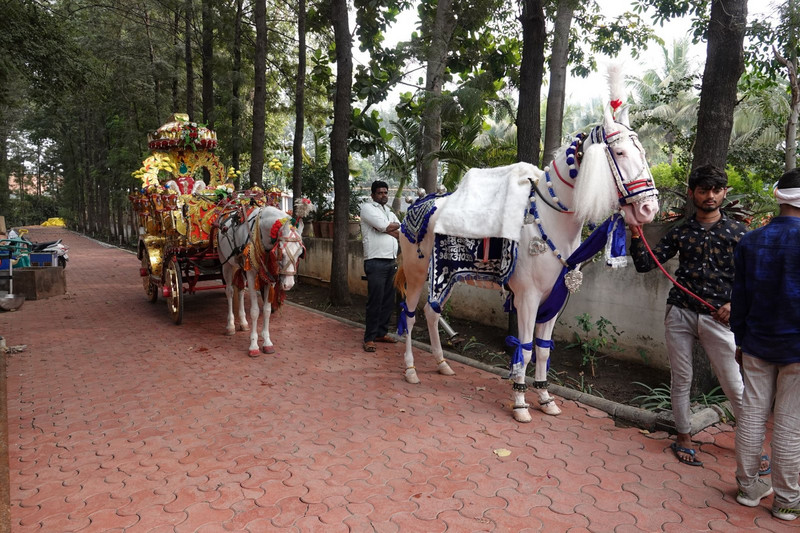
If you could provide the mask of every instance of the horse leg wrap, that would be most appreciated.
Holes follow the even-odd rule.
[[[512,384],[512,389],[515,393],[518,392],[523,394],[527,391],[528,387],[526,383],[516,383],[516,382]],[[514,410],[521,409],[528,409],[530,404],[524,403],[522,404],[515,404],[513,407]]]
[[[553,397],[551,397],[547,391],[548,385],[548,380],[542,381],[533,381],[533,387],[538,390],[543,390],[549,399],[539,401],[539,405],[543,406],[551,403],[555,401]]]

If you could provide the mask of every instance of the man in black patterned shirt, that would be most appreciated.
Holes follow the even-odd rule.
[[[724,170],[707,164],[692,170],[688,181],[688,198],[696,208],[696,213],[682,224],[671,229],[653,248],[654,254],[661,264],[678,254],[679,265],[675,273],[676,281],[707,302],[714,306],[714,311],[675,286],[669,291],[665,320],[666,346],[670,363],[672,409],[678,435],[671,448],[680,462],[700,467],[703,463],[696,459],[691,439],[690,392],[693,372],[692,353],[694,342],[699,340],[723,389],[733,408],[734,416],[738,416],[742,398],[743,382],[735,356],[735,341],[728,324],[731,292],[734,275],[734,250],[747,228],[742,224],[726,216],[720,209],[727,192],[727,176]],[[656,267],[639,237],[638,228],[632,228],[631,253],[637,272],[646,272]]]

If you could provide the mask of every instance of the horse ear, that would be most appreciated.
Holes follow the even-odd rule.
[[[626,105],[621,108],[617,121],[625,126],[630,129],[629,114],[629,107],[630,106]]]

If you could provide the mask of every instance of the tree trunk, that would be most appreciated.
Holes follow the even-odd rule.
[[[693,154],[693,168],[706,164],[712,164],[725,169],[733,121],[733,115],[737,100],[737,85],[744,68],[743,42],[746,25],[747,7],[747,0],[714,0],[712,4],[708,33],[707,57],[703,77],[698,113],[697,134]]]
[[[185,57],[186,79],[186,110],[190,121],[194,121],[194,79],[192,57],[191,35],[192,33],[192,18],[193,14],[192,5],[192,0],[186,0],[185,5],[185,32],[184,39]]]
[[[562,129],[568,61],[570,27],[576,5],[575,0],[559,0],[554,29],[554,34],[550,64],[550,80],[548,92],[545,127],[545,136],[543,160],[543,164],[549,164],[554,153],[562,145]]]
[[[239,133],[241,112],[240,89],[242,77],[241,71],[242,67],[241,52],[242,19],[243,13],[243,0],[236,0],[236,15],[234,32],[233,55],[232,92],[231,115],[232,138],[231,157],[231,162],[232,168],[239,170],[239,158],[241,150],[241,137]],[[234,182],[237,189],[241,186],[239,178],[235,178]]]
[[[151,23],[149,13],[146,7],[144,7],[143,17],[148,43],[148,49],[150,62],[150,66],[152,73],[154,88],[154,103],[156,114],[156,118],[160,121],[161,118],[160,97],[161,96],[160,81],[156,66],[156,58],[151,31]]]
[[[540,96],[544,67],[545,23],[542,0],[524,0],[522,13],[520,17],[523,37],[523,46],[520,73],[519,105],[516,123],[517,127],[517,161],[527,162],[538,166],[540,161],[539,148],[541,140],[540,111],[541,98]]]
[[[441,95],[450,41],[456,22],[452,6],[454,0],[438,0],[432,31],[430,33],[430,42],[427,58],[426,89],[425,104],[421,120],[422,128],[422,150],[419,157],[422,162],[422,171],[419,177],[419,186],[425,189],[429,193],[435,192],[437,187],[438,169],[438,158],[428,157],[441,149]]]
[[[202,0],[202,21],[203,25],[202,36],[202,71],[203,121],[210,129],[214,129],[215,119],[213,80],[213,67],[214,63],[213,50],[213,14],[211,0]]]
[[[352,40],[349,28],[347,0],[331,0],[331,14],[334,30],[337,68],[333,126],[331,136],[331,161],[334,179],[334,229],[330,293],[331,303],[336,306],[350,305],[351,301],[348,282],[348,229],[347,225],[350,189],[348,160],[349,156],[348,143],[351,115],[352,69]]]
[[[180,50],[178,45],[179,41],[180,13],[177,8],[174,15],[173,39],[174,61],[172,79],[172,112],[177,112],[180,110],[179,89],[179,77],[178,75],[181,58]]]
[[[800,115],[800,86],[797,75],[797,65],[798,61],[795,53],[791,60],[783,57],[773,45],[773,53],[778,61],[786,67],[787,71],[787,75],[791,92],[790,101],[790,114],[785,129],[785,145],[787,148],[785,151],[785,172],[792,170],[796,167],[797,151],[797,136],[798,118]]]
[[[256,30],[256,37],[254,61],[254,69],[255,73],[254,84],[253,111],[253,129],[251,149],[251,162],[249,174],[250,187],[257,186],[262,187],[262,180],[264,161],[265,123],[266,89],[266,56],[267,36],[266,13],[266,0],[255,0],[254,19]]]
[[[306,75],[306,7],[305,0],[298,0],[298,62],[295,92],[295,132],[293,142],[293,165],[292,184],[293,198],[295,202],[302,197],[302,154],[304,130],[304,90]]]
[[[743,42],[746,24],[747,8],[747,0],[714,0],[712,4],[708,33],[707,57],[704,72],[699,105],[696,141],[694,146],[692,168],[707,164],[711,164],[725,169],[733,121],[733,115],[737,100],[737,85],[744,68]],[[703,350],[694,350],[693,355],[693,364],[694,368],[692,390],[708,392],[713,388],[716,381],[709,365],[705,364],[698,354]],[[689,201],[687,207],[694,207]]]
[[[9,125],[4,119],[2,115],[2,110],[0,110],[0,207],[5,212],[9,197],[9,177],[8,148]]]

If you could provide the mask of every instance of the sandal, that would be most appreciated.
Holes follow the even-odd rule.
[[[363,350],[366,352],[374,352],[376,351],[376,347],[374,343],[375,342],[370,341],[369,342],[365,342],[363,345]]]
[[[374,338],[375,342],[388,343],[397,343],[397,340],[387,335],[385,335],[380,337]]]
[[[695,459],[696,452],[694,449],[681,447],[674,441],[670,446],[679,462],[692,466],[703,466],[703,463],[700,461]],[[687,459],[679,454],[685,454],[689,455],[692,459]]]

